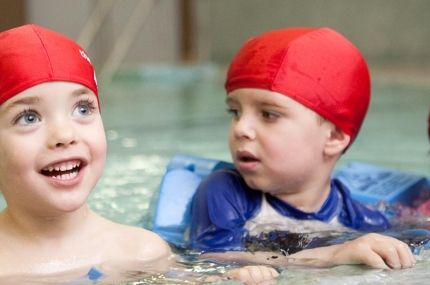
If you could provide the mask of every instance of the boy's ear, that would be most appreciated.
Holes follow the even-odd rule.
[[[327,156],[332,156],[343,153],[349,144],[351,139],[350,136],[335,126],[334,125],[332,129],[331,130],[324,149],[324,154]]]

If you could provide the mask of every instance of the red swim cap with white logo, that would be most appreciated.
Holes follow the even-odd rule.
[[[27,89],[38,84],[51,81],[67,81],[81,84],[92,90],[98,98],[98,92],[94,69],[87,55],[79,45],[70,39],[60,34],[36,25],[24,25],[0,33],[0,105],[10,98]]]
[[[363,57],[357,48],[343,36],[335,31],[328,28],[287,28],[268,32],[247,41],[231,62],[227,75],[225,86],[228,93],[238,88],[259,88],[284,94],[306,106],[330,121],[351,137],[350,145],[357,135],[367,112],[370,101],[370,80],[368,68]]]

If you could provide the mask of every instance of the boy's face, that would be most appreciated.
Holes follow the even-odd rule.
[[[248,186],[254,189],[269,193],[276,196],[285,193],[299,192],[312,184],[320,174],[318,170],[321,170],[325,143],[331,132],[333,124],[329,122],[318,122],[318,118],[316,113],[292,99],[279,93],[260,89],[245,88],[234,90],[227,95],[227,102],[229,109],[233,116],[229,138],[229,144],[234,164],[245,180]],[[325,176],[328,171],[323,171]]]
[[[89,194],[101,176],[105,161],[106,143],[104,130],[96,96],[92,91],[82,85],[68,82],[55,81],[40,84],[32,87],[11,98],[0,106],[0,188],[11,211],[28,211],[41,216],[71,212],[81,207],[85,202]]]

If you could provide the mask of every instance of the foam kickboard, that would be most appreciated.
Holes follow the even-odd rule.
[[[398,202],[411,206],[413,202],[420,194],[424,190],[428,188],[428,181],[426,177],[368,164],[359,162],[352,162],[335,171],[332,176],[342,182],[351,192],[351,196],[356,199],[365,203],[375,203],[382,200],[390,204]]]

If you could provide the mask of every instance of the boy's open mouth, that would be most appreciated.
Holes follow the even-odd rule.
[[[238,160],[242,162],[257,162],[258,160],[257,158],[250,154],[239,154],[238,156]]]
[[[46,167],[41,170],[41,174],[47,176],[57,179],[62,180],[67,180],[75,178],[79,172],[81,167],[81,161],[79,160],[72,160],[74,161],[69,161],[50,165]]]

